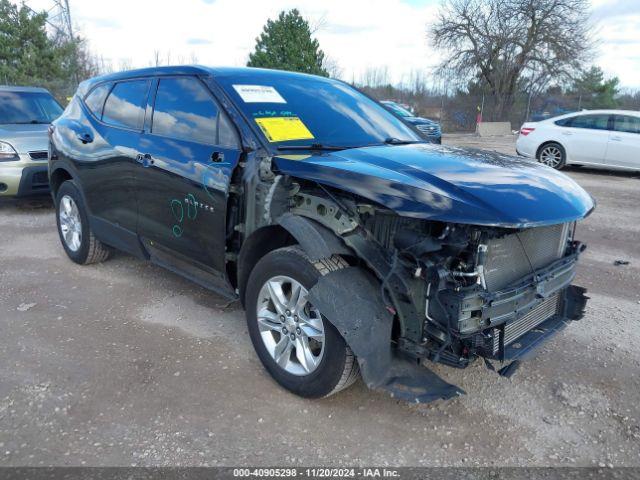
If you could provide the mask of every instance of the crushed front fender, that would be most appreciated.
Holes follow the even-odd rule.
[[[385,390],[393,396],[411,402],[424,403],[440,399],[447,399],[466,393],[458,387],[448,383],[426,367],[398,357],[393,350],[391,340],[393,317],[382,302],[379,282],[371,275],[359,268],[349,267],[322,276],[317,283],[309,292],[309,299],[338,330],[358,359],[363,379],[369,388]]]

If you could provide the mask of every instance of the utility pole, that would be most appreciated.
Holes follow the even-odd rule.
[[[57,32],[65,37],[68,42],[75,42],[75,39],[73,35],[73,24],[71,21],[71,10],[69,7],[69,0],[53,0],[53,5],[47,11],[47,24]],[[75,81],[75,88],[80,83],[80,79],[78,75],[78,59],[76,55],[74,59],[73,77]],[[32,8],[25,4],[26,7],[34,13],[38,13]]]
[[[69,0],[56,0],[56,4],[58,5],[62,12],[64,18],[64,22],[70,39],[72,40],[74,39],[73,30],[70,11],[69,4]]]
[[[64,32],[68,38],[68,41],[74,43],[75,39],[73,31],[72,19],[70,11],[69,0],[53,0],[53,6],[49,11],[56,10],[55,14],[51,16],[51,20],[56,20],[60,27],[58,30]],[[74,72],[75,88],[79,84],[78,63],[77,54],[74,59]]]

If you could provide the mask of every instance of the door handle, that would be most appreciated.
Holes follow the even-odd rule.
[[[216,151],[212,153],[210,158],[212,162],[217,163],[225,162],[224,161],[224,153],[222,152]]]
[[[149,167],[149,166],[154,164],[155,162],[151,155],[147,153],[145,154],[138,154],[136,157],[136,162],[140,163],[144,167]]]
[[[93,137],[90,133],[86,132],[76,132],[76,137],[84,144],[92,143],[93,141]]]
[[[572,132],[567,131],[563,131],[562,134],[566,136],[571,136],[572,134]]]
[[[618,136],[614,136],[610,138],[612,139],[610,140],[615,141],[622,141],[622,138]]]

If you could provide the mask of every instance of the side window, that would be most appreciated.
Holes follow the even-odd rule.
[[[117,82],[106,101],[102,118],[104,122],[112,125],[139,130],[143,129],[145,111],[147,102],[147,97],[150,81],[147,80]]]
[[[627,115],[614,115],[614,130],[619,132],[623,132],[640,134],[640,118]]]
[[[576,128],[592,129],[597,130],[608,130],[608,125],[609,115],[597,115],[582,115],[574,117],[565,126]]]
[[[206,144],[235,146],[237,143],[234,132],[227,119],[220,111],[208,90],[196,78],[190,77],[181,78],[160,78],[155,101],[152,126],[152,133],[169,137]]]
[[[113,83],[107,83],[98,86],[91,91],[85,98],[84,101],[86,105],[95,116],[99,119],[101,118],[106,97],[111,89]]]

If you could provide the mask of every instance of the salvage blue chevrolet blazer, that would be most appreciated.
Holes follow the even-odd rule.
[[[103,76],[83,82],[62,116],[50,127],[49,172],[60,238],[67,255],[78,265],[105,261],[113,248],[151,261],[230,298],[239,299],[245,307],[249,334],[261,362],[279,384],[304,397],[325,397],[348,386],[361,376],[370,388],[381,388],[410,401],[428,401],[464,393],[428,369],[429,361],[461,368],[482,357],[503,374],[512,374],[519,361],[585,311],[585,289],[572,285],[579,254],[585,248],[576,238],[576,224],[594,209],[594,199],[566,175],[543,165],[495,153],[426,144],[410,128],[375,101],[341,81],[294,73],[258,69],[185,66],[145,69]]]

